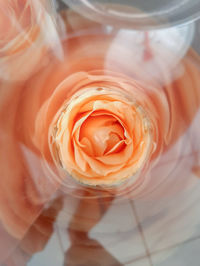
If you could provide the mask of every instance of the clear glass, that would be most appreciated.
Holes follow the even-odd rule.
[[[146,14],[132,12],[132,8],[127,8],[132,1],[124,1],[120,5],[120,13],[116,6],[117,1],[68,1],[51,1],[52,6],[42,9],[46,15],[38,24],[42,26],[40,45],[33,46],[36,51],[42,47],[42,52],[38,56],[39,60],[28,73],[23,69],[21,77],[14,67],[13,75],[5,70],[8,75],[2,75],[0,83],[0,140],[1,144],[0,161],[0,221],[0,264],[10,266],[14,265],[43,266],[81,265],[85,266],[108,265],[142,265],[146,266],[159,265],[199,265],[200,225],[199,207],[200,191],[200,122],[200,22],[197,18],[199,1],[145,1],[142,8],[142,1],[135,1],[133,5]],[[79,100],[83,95],[80,86],[88,91],[96,89],[101,91],[105,87],[123,89],[141,113],[145,112],[150,122],[146,125],[152,134],[152,151],[145,159],[145,164],[140,165],[137,174],[118,186],[88,186],[72,178],[69,172],[59,168],[59,157],[53,158],[51,149],[53,133],[60,129],[57,122],[74,97]],[[23,61],[27,69],[36,58],[33,53]],[[102,8],[102,3],[109,4],[109,8]],[[0,63],[5,63],[0,53]],[[155,23],[146,23],[152,19]],[[76,98],[77,91],[81,94]],[[11,56],[15,63],[16,58]]]
[[[178,25],[194,20],[198,19],[200,12],[200,0],[186,0],[182,1],[176,0],[151,0],[147,1],[135,0],[125,0],[127,1],[111,0],[108,1],[104,0],[62,0],[67,4],[76,11],[85,16],[95,21],[116,26],[123,27],[129,27],[137,29],[148,28],[165,27],[169,27],[169,25]]]

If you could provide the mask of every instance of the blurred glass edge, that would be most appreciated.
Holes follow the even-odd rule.
[[[180,5],[169,8],[163,9],[162,11],[158,11],[148,13],[132,12],[127,12],[123,13],[120,9],[119,12],[116,10],[102,5],[106,5],[101,3],[101,4],[94,1],[94,4],[91,4],[91,1],[85,0],[59,0],[59,6],[63,8],[63,2],[75,11],[84,16],[94,21],[99,22],[103,24],[113,25],[116,27],[137,29],[145,30],[161,28],[168,28],[176,25],[180,25],[192,22],[196,20],[200,17],[200,0],[196,0],[191,9],[189,5],[192,2],[187,0],[183,1],[180,1]],[[127,8],[127,5],[120,5],[123,6]]]

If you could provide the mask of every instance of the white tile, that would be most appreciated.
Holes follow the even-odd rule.
[[[154,266],[191,266],[199,266],[200,264],[200,239],[196,240],[194,240],[180,245],[175,248],[170,249],[166,251],[160,252],[157,254],[151,256],[153,263]]]
[[[57,227],[64,230],[65,229],[67,228],[70,221],[76,212],[76,210],[79,204],[79,199],[70,195],[66,195],[68,196],[63,196],[63,205],[61,210],[60,211],[56,220]]]
[[[137,200],[134,202],[147,244],[150,252],[159,250],[184,241],[200,234],[200,214],[199,210],[200,194],[200,179],[191,172],[192,166],[191,161],[186,158],[184,158],[176,167],[163,183],[160,184],[153,192],[151,197],[144,199]]]
[[[140,259],[126,264],[125,266],[151,266],[151,265],[148,258],[142,258],[144,259]]]
[[[64,256],[63,251],[62,253],[61,249],[56,232],[54,232],[54,233],[48,242],[48,243],[43,251],[41,252],[36,253],[27,264],[27,266],[42,266],[46,265],[51,266],[63,266]]]
[[[133,214],[133,211],[128,200],[119,202],[115,200],[112,205],[107,212],[95,227],[90,231],[90,237],[100,242],[102,246],[104,246],[108,252],[120,262],[124,264],[129,261],[146,255],[145,249],[141,238],[135,218]]]
[[[60,228],[57,228],[57,232],[59,240],[61,247],[61,248],[63,251],[64,253],[69,247],[70,249],[71,242],[69,238],[68,232],[64,229]]]

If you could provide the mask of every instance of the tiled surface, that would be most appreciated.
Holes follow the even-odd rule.
[[[160,205],[156,207],[150,204],[146,205],[146,217],[148,217],[148,222],[142,222],[137,227],[137,221],[140,213],[140,208],[144,208],[144,203],[131,202],[130,204],[113,204],[100,222],[94,227],[90,233],[90,237],[100,243],[105,249],[109,253],[122,265],[133,266],[186,266],[190,265],[195,266],[199,266],[200,240],[196,238],[200,235],[199,208],[199,194],[200,188],[196,186],[198,193],[193,189],[187,193],[189,198],[181,198],[167,205],[177,209],[177,213],[172,211],[169,206],[165,216],[162,211],[161,214],[150,216],[150,213],[155,213],[156,210],[162,209]],[[63,266],[65,253],[70,249],[70,240],[64,227],[62,228],[56,228],[45,249],[41,252],[34,255],[27,265],[30,266],[43,266],[48,264],[48,266]],[[183,220],[180,211],[187,212]],[[122,219],[117,218],[120,212]]]
[[[116,260],[119,265],[136,266],[200,266],[200,239],[196,239],[200,236],[200,179],[191,171],[192,167],[189,150],[184,152],[181,162],[173,168],[175,175],[170,174],[171,180],[169,178],[163,183],[163,187],[159,187],[159,191],[162,191],[164,198],[154,192],[151,200],[128,200],[120,202],[113,201],[99,222],[93,226],[89,233],[89,238],[95,240],[99,245],[100,254],[106,254],[108,258]],[[30,266],[43,266],[48,264],[48,266],[64,266],[68,254],[71,249],[70,239],[68,234],[67,227],[76,213],[80,214],[80,219],[84,215],[91,220],[95,209],[90,209],[83,205],[83,210],[76,212],[80,201],[71,197],[66,197],[63,209],[58,216],[57,222],[54,233],[43,251],[34,255],[27,265]],[[185,168],[190,170],[180,175],[178,170]],[[73,224],[75,227],[82,223],[78,218]],[[168,169],[168,163],[163,157],[163,162]],[[158,173],[162,173],[163,169],[157,169]],[[196,164],[200,165],[198,159]],[[168,154],[165,158],[169,158]],[[101,255],[99,259],[101,262]],[[105,266],[111,266],[111,264]]]
[[[104,248],[106,253],[121,265],[125,265],[126,261],[130,266],[131,261],[134,261],[134,265],[149,266],[148,260],[145,260],[146,252],[141,235],[138,229],[137,223],[131,206],[129,202],[125,201],[120,203],[112,202],[112,204],[98,224],[96,224],[90,232],[89,237],[98,243],[100,248],[99,249],[100,253],[105,254],[102,250],[102,246]],[[48,266],[63,266],[64,257],[71,246],[69,237],[66,229],[67,225],[70,221],[70,217],[72,217],[76,206],[71,206],[71,208],[66,216],[63,211],[58,219],[60,227],[56,226],[53,234],[46,247],[42,252],[35,254],[29,262],[27,266],[42,266],[48,264]],[[71,204],[68,201],[66,205]],[[106,266],[113,265],[110,264]]]
[[[170,199],[170,197],[164,200],[140,201],[134,201],[135,210],[138,215],[140,224],[142,228],[145,239],[150,252],[158,251],[165,248],[181,243],[195,236],[200,235],[200,211],[199,207],[200,195],[200,181],[195,175],[191,175],[187,177],[194,180],[193,186],[192,186],[185,191],[179,193]]]
[[[63,254],[59,241],[58,234],[57,236],[56,230],[50,239],[47,245],[43,251],[35,254],[28,263],[27,266],[46,266],[44,265],[53,266],[63,266],[64,257]]]
[[[94,227],[90,233],[90,236],[94,239],[98,240],[117,260],[124,264],[127,261],[135,260],[140,257],[146,256],[146,251],[143,242],[142,238],[138,229],[137,223],[130,204],[126,200],[126,203],[121,203],[113,204],[109,210],[105,215],[101,221]]]
[[[154,266],[191,266],[199,266],[200,264],[200,239],[196,239],[196,240],[186,242],[174,248],[152,255],[152,259],[153,263]]]
[[[152,266],[150,263],[148,258],[142,258],[144,259],[140,259],[129,263],[125,264],[125,266]]]

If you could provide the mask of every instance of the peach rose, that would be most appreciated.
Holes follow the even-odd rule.
[[[194,61],[194,56],[189,56],[180,63],[184,72],[175,80],[173,72],[167,73],[171,78],[166,78],[165,68],[160,68],[159,62],[153,65],[161,75],[163,83],[159,83],[150,73],[136,64],[134,60],[134,52],[126,40],[116,39],[113,46],[113,36],[101,35],[74,36],[63,43],[64,56],[62,62],[53,57],[50,64],[28,80],[25,85],[19,84],[12,88],[4,89],[1,83],[0,112],[0,120],[1,124],[0,137],[1,148],[0,153],[0,176],[5,177],[0,179],[0,218],[7,231],[18,239],[22,237],[45,205],[51,198],[57,189],[63,190],[64,181],[66,190],[75,193],[86,189],[73,179],[75,178],[85,184],[105,184],[109,185],[103,190],[118,195],[122,190],[126,196],[128,190],[132,191],[132,197],[158,190],[159,184],[165,184],[169,179],[170,173],[180,156],[180,149],[175,149],[178,156],[169,158],[166,154],[165,160],[175,158],[168,168],[163,164],[162,155],[176,143],[188,128],[198,109],[200,100],[199,87],[199,70]],[[106,100],[108,90],[110,95],[110,101],[105,109],[109,128],[103,129],[101,123],[106,123],[101,116],[94,120],[97,106],[95,102],[99,102],[99,97]],[[90,114],[86,120],[80,123],[78,117],[73,117],[87,101],[90,93],[99,93],[91,96],[91,105],[86,105]],[[105,133],[105,139],[101,139],[101,145],[93,139],[93,134],[88,134],[88,141],[85,135],[88,128],[96,134],[101,131]],[[67,145],[74,147],[85,156],[84,160],[67,150]],[[100,162],[105,156],[112,156],[122,160],[122,164],[117,166],[117,160]],[[64,137],[70,133],[70,140],[62,137],[60,132],[53,129],[58,123]],[[120,185],[110,189],[110,185],[120,183],[124,180],[128,180],[127,186]],[[82,94],[81,102],[73,97],[74,93]],[[135,126],[130,122],[134,113],[137,120]],[[80,132],[73,130],[76,121],[79,126]],[[69,114],[68,102],[75,113]],[[100,152],[109,153],[113,149],[114,153],[101,156]],[[115,124],[115,131],[111,133],[111,123]],[[89,189],[92,195],[96,197],[96,190]],[[154,171],[155,165],[160,166],[161,171]],[[85,141],[92,144],[84,149]],[[173,185],[174,179],[170,179],[170,190]],[[128,110],[130,116],[126,117],[124,110]],[[94,162],[98,160],[98,167],[94,168]],[[123,150],[127,152],[126,156],[122,156]],[[133,160],[137,159],[137,150],[139,156],[134,165]],[[93,143],[95,150],[89,148]],[[68,171],[74,178],[67,176]],[[106,106],[102,101],[99,106]],[[86,172],[82,173],[85,166]],[[109,107],[114,105],[114,109]],[[70,154],[69,161],[67,157]]]
[[[126,83],[122,78],[109,76],[89,76],[86,74],[79,77],[75,74],[77,82],[76,86],[81,88],[62,109],[57,120],[53,123],[52,128],[54,133],[50,135],[53,145],[51,151],[56,161],[59,161],[62,167],[71,175],[80,182],[89,185],[113,185],[118,184],[137,173],[144,164],[148,157],[151,150],[152,140],[150,124],[146,115],[143,110],[131,95],[131,91],[126,91]],[[62,89],[66,87],[68,83],[68,78],[61,85]],[[133,88],[138,85],[133,83]]]
[[[24,90],[24,99],[19,109],[20,116],[18,120],[24,130],[20,132],[22,142],[32,149],[38,150],[48,163],[48,169],[52,168],[55,174],[53,178],[61,182],[66,182],[66,188],[70,190],[75,190],[79,188],[78,183],[74,183],[72,178],[67,175],[68,172],[81,182],[87,175],[89,167],[84,175],[77,178],[77,169],[81,167],[78,164],[76,170],[72,169],[73,165],[66,159],[64,165],[59,164],[63,159],[63,154],[59,153],[62,143],[52,148],[52,144],[56,144],[56,137],[54,143],[49,143],[51,134],[61,112],[66,113],[66,105],[73,94],[84,89],[95,88],[110,88],[110,92],[114,91],[118,88],[123,93],[128,93],[131,101],[136,102],[144,112],[151,129],[152,136],[151,145],[152,151],[146,159],[142,158],[140,162],[142,171],[138,171],[134,178],[128,178],[129,182],[125,185],[117,186],[113,193],[127,193],[127,186],[133,192],[133,196],[140,195],[157,187],[159,183],[166,179],[167,175],[156,174],[152,177],[154,166],[158,165],[162,156],[180,137],[187,129],[199,107],[199,98],[198,89],[199,71],[194,62],[195,55],[190,54],[181,62],[180,66],[183,71],[178,79],[174,73],[164,71],[164,68],[159,68],[159,63],[153,66],[161,72],[162,85],[152,77],[150,72],[140,71],[134,62],[127,60],[132,56],[132,51],[121,45],[120,40],[112,46],[112,36],[92,36],[76,36],[63,43],[64,53],[64,57],[62,62],[55,60],[42,72],[29,81]],[[103,184],[94,172],[90,171],[91,177],[83,183]],[[117,183],[117,179],[120,184],[120,178],[116,177],[115,181],[111,179],[107,181],[107,184]],[[180,156],[180,147],[177,147],[175,157]],[[189,91],[187,84],[194,84]],[[76,143],[74,136],[70,135],[72,138],[72,143]],[[61,165],[66,170],[58,171]],[[194,95],[198,96],[194,105]],[[174,168],[175,159],[170,166]],[[101,71],[94,71],[94,69],[105,69]],[[145,77],[145,82],[142,78],[142,72]],[[69,152],[66,147],[65,156]],[[135,155],[133,150],[131,156]],[[55,151],[59,151],[57,156]],[[145,169],[145,165],[150,167]],[[94,177],[94,182],[90,181]],[[148,75],[148,84],[146,79]],[[122,179],[126,177],[121,175]],[[120,58],[116,55],[120,54]],[[103,170],[100,168],[99,172]]]
[[[42,63],[41,59],[44,53],[54,42],[56,38],[56,33],[53,21],[46,9],[46,0],[9,0],[11,1],[0,0],[0,77],[9,81],[22,80],[28,77],[39,68],[41,67]]]

